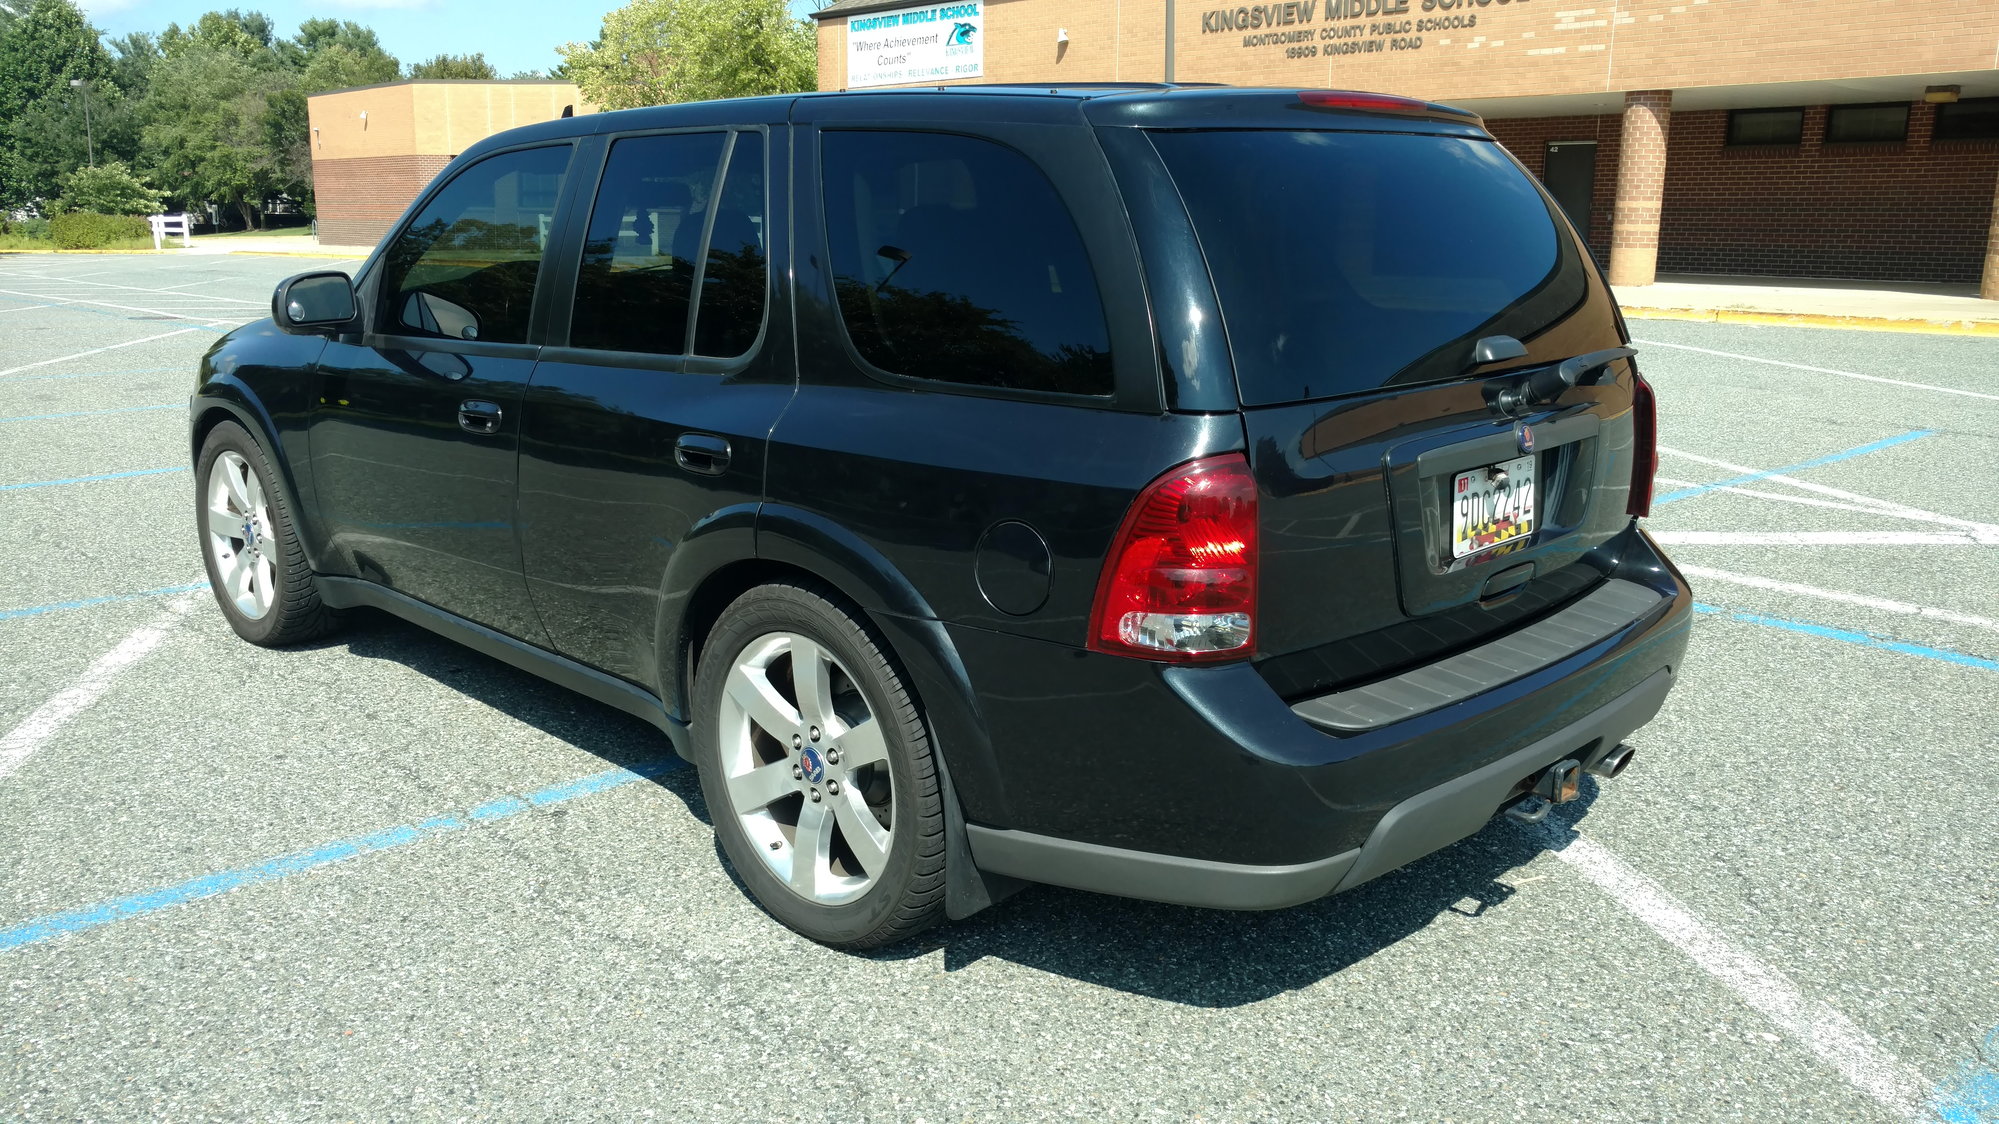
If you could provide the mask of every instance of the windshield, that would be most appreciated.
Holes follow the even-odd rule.
[[[1492,140],[1418,134],[1266,130],[1154,132],[1151,138],[1181,191],[1217,287],[1244,405],[1260,405],[1348,394],[1389,385],[1460,378],[1470,371],[1472,347],[1484,335],[1510,335],[1527,344],[1582,308],[1597,280],[1571,235],[1524,171]]]

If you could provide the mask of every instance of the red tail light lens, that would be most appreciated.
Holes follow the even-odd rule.
[[[1652,387],[1633,369],[1634,387],[1632,406],[1634,425],[1634,458],[1627,513],[1636,517],[1648,517],[1652,503],[1658,459],[1656,409],[1655,398]]]
[[[1235,453],[1201,459],[1175,468],[1150,484],[1133,503],[1112,544],[1094,601],[1089,647],[1097,651],[1174,662],[1197,662],[1248,656],[1253,640],[1257,555],[1257,503],[1255,483],[1244,455]]]
[[[1353,109],[1362,111],[1407,113],[1428,111],[1430,106],[1426,102],[1398,96],[1349,91],[1308,91],[1298,93],[1299,100],[1307,105],[1319,108]]]

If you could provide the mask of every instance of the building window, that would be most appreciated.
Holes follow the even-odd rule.
[[[1801,142],[1804,111],[1801,107],[1790,108],[1733,110],[1729,112],[1726,144],[1732,146],[1769,145],[1795,145]]]
[[[1883,142],[1900,142],[1906,139],[1909,109],[1908,103],[1834,105],[1829,108],[1825,138],[1826,143]]]
[[[1999,98],[1979,98],[1938,105],[1933,134],[1934,140],[1982,140],[1999,139]]]

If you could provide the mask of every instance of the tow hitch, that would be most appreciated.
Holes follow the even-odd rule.
[[[1551,766],[1540,775],[1531,791],[1508,806],[1505,811],[1510,818],[1523,823],[1534,824],[1545,820],[1554,806],[1575,800],[1580,795],[1580,780],[1583,770],[1582,762],[1574,759],[1566,759]]]

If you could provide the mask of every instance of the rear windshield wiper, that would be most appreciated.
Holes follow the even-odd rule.
[[[1502,414],[1517,415],[1536,405],[1549,402],[1615,361],[1636,356],[1635,348],[1617,347],[1588,353],[1565,360],[1555,366],[1542,369],[1513,385],[1499,389],[1490,399],[1492,407]],[[1489,362],[1524,356],[1525,348],[1509,337],[1488,337],[1479,341],[1474,351],[1474,361]],[[1519,350],[1518,354],[1504,354],[1504,345],[1498,345],[1493,350],[1501,352],[1490,359],[1480,359],[1488,350],[1487,346],[1501,340]]]

